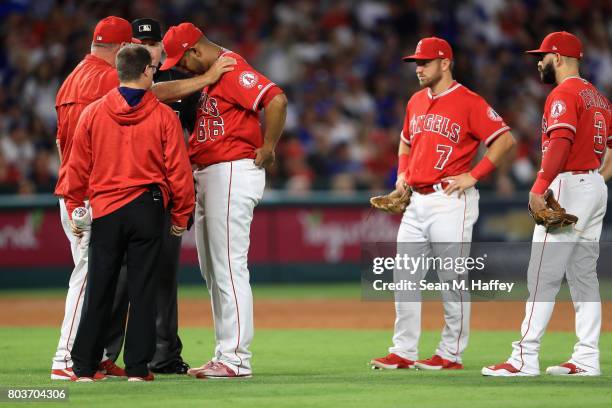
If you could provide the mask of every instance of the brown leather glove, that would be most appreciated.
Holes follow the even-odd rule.
[[[409,188],[406,188],[403,194],[400,194],[398,190],[394,190],[394,191],[386,195],[377,196],[370,199],[370,203],[373,208],[377,209],[393,214],[402,214],[410,203],[410,199],[412,192]]]
[[[545,197],[547,208],[539,211],[532,211],[529,206],[529,211],[536,224],[544,226],[548,228],[554,229],[574,224],[578,221],[578,217],[567,213],[565,209],[561,207],[557,200],[554,197],[552,190],[549,189],[545,194]]]

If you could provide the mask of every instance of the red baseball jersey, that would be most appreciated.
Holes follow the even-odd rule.
[[[192,164],[206,166],[217,163],[237,160],[247,158],[255,158],[255,150],[263,145],[263,136],[259,120],[258,112],[261,108],[263,99],[282,92],[275,84],[252,68],[242,57],[232,51],[226,51],[221,56],[232,57],[236,59],[237,63],[232,71],[225,73],[218,82],[203,89],[198,104],[196,123],[192,134],[189,140],[189,154]]]
[[[432,95],[431,90],[427,88],[415,93],[408,102],[401,139],[410,146],[407,183],[412,187],[421,187],[440,183],[442,178],[457,175],[470,171],[472,161],[481,142],[488,146],[498,137],[510,129],[503,120],[487,103],[483,98],[455,81],[449,89],[437,95]]]
[[[119,81],[116,69],[102,59],[90,54],[81,61],[66,79],[60,88],[56,97],[56,108],[58,121],[56,138],[59,142],[62,156],[62,161],[59,171],[55,194],[62,197],[65,193],[66,185],[65,175],[67,163],[69,159],[76,125],[82,112],[88,105],[106,95],[110,90],[119,86]]]
[[[545,103],[542,121],[542,149],[544,155],[551,137],[551,131],[562,128],[567,129],[572,133],[570,153],[562,171],[594,170],[599,168],[607,146],[612,148],[612,133],[611,106],[607,98],[599,93],[597,89],[589,82],[579,77],[569,77],[551,91]],[[556,136],[553,132],[552,137]]]

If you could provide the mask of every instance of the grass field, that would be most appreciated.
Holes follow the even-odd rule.
[[[359,284],[351,283],[309,284],[258,284],[252,286],[254,298],[279,299],[331,299],[360,298],[361,294],[361,288]],[[47,289],[18,289],[0,290],[0,298],[26,298],[33,297],[56,298],[66,298],[66,288],[49,288]],[[183,285],[178,287],[178,295],[179,299],[192,299],[209,298],[204,281],[198,285]]]
[[[68,387],[70,397],[69,402],[50,406],[101,407],[275,407],[443,407],[462,408],[493,407],[497,408],[516,407],[608,407],[612,405],[612,332],[602,334],[601,344],[603,376],[595,378],[565,378],[545,376],[534,378],[485,378],[480,375],[481,366],[503,361],[510,351],[510,343],[517,338],[517,331],[473,331],[464,359],[466,370],[446,372],[426,372],[413,370],[373,371],[366,364],[371,358],[384,355],[391,340],[391,330],[319,330],[257,329],[252,349],[254,378],[242,380],[196,380],[186,376],[157,376],[153,383],[128,383],[124,380],[112,379],[93,384],[58,382],[49,380],[50,360],[55,350],[59,327],[0,327],[0,355],[3,359],[0,374],[0,387]],[[254,287],[255,299],[358,299],[361,293],[358,284],[336,285],[302,285],[290,286],[266,285]],[[179,331],[184,344],[183,357],[194,367],[208,360],[212,353],[213,331],[205,328],[186,328]],[[572,333],[553,332],[545,334],[540,361],[543,367],[565,361],[571,353],[576,338]],[[5,299],[62,298],[66,295],[63,288],[31,291],[0,291],[0,297]],[[438,330],[423,333],[420,350],[422,357],[428,357],[433,351],[439,338]],[[181,287],[178,294],[181,299],[207,298],[203,285]],[[0,402],[0,406],[27,406],[33,404]]]
[[[564,378],[545,376],[537,378],[483,378],[479,373],[481,366],[501,361],[510,350],[510,343],[516,336],[515,332],[474,332],[465,357],[466,369],[462,371],[442,372],[427,372],[410,370],[388,371],[372,371],[366,365],[368,360],[383,353],[388,346],[390,333],[382,331],[282,330],[258,330],[252,349],[254,353],[254,378],[245,380],[197,380],[184,376],[157,376],[153,383],[134,383],[113,379],[91,384],[61,383],[48,380],[50,361],[57,338],[57,328],[0,328],[2,367],[0,374],[0,387],[69,387],[70,406],[105,407],[114,406],[147,407],[299,407],[492,407],[610,407],[612,395],[612,334],[603,334],[601,344],[604,376],[596,378]],[[210,329],[189,329],[181,331],[184,347],[184,358],[193,365],[200,365],[211,354],[213,335]],[[564,361],[571,351],[574,339],[570,333],[548,333],[542,347],[542,366]],[[423,355],[429,355],[437,341],[439,333],[427,332],[423,335],[421,348]]]

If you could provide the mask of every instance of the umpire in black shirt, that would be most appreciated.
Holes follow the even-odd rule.
[[[149,365],[150,370],[156,373],[175,374],[185,374],[190,367],[181,357],[182,343],[178,335],[177,278],[179,266],[179,258],[181,243],[181,237],[168,234],[164,234],[161,251],[158,263],[158,276],[159,282],[156,297],[157,312],[156,327],[157,332],[156,351],[152,361]],[[108,330],[109,338],[107,349],[107,355],[113,360],[117,359],[124,339],[125,319],[128,308],[127,286],[123,270],[117,288],[113,312],[113,322]],[[149,18],[143,18],[132,21],[133,36],[148,46],[154,58],[157,52],[161,59],[162,46],[162,36],[159,22]],[[170,105],[179,117],[186,137],[192,132],[195,121],[199,94],[197,92]],[[154,77],[155,83],[184,79],[188,76],[176,70],[158,71]],[[170,231],[170,212],[168,207],[165,220],[166,225],[165,230]]]
[[[162,49],[162,36],[159,22],[153,19],[146,18],[137,19],[132,22],[133,36],[138,39],[145,45]],[[184,130],[186,130],[186,140],[193,130],[196,118],[196,111],[200,95],[200,93],[196,92],[187,97],[173,103],[169,104],[178,115]],[[185,79],[191,77],[174,69],[162,71],[158,70],[154,77],[155,83],[162,82]]]

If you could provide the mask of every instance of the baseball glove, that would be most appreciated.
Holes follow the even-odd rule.
[[[381,210],[389,213],[396,214],[402,214],[410,203],[410,198],[412,193],[410,189],[406,188],[402,194],[397,190],[394,191],[386,195],[377,196],[370,199],[370,203],[373,208]]]
[[[545,195],[546,204],[547,208],[537,211],[532,211],[529,206],[529,211],[536,224],[544,226],[553,229],[575,224],[579,220],[575,215],[569,214],[565,211],[554,197],[552,191],[548,190]]]

